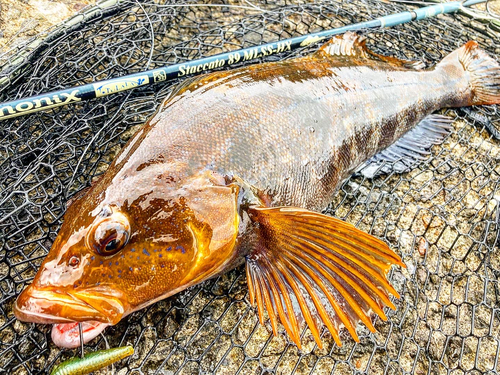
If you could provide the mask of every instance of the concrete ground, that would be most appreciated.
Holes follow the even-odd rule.
[[[95,4],[96,0],[0,0],[0,54],[19,44],[69,17],[89,5]]]

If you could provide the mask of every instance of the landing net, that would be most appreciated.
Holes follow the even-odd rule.
[[[135,355],[115,365],[120,374],[195,374],[199,373],[238,374],[380,373],[393,374],[467,374],[496,373],[499,359],[500,308],[499,302],[500,252],[497,242],[500,193],[500,142],[486,128],[500,127],[499,106],[485,106],[464,110],[442,111],[456,119],[453,132],[442,145],[432,148],[432,157],[410,173],[386,175],[371,180],[352,176],[326,211],[382,238],[402,257],[408,269],[395,268],[389,277],[403,298],[394,301],[397,311],[387,310],[388,322],[375,319],[376,334],[360,327],[360,343],[356,343],[342,331],[343,347],[337,347],[329,333],[323,332],[324,349],[318,349],[308,329],[303,332],[303,351],[299,351],[280,326],[278,338],[273,337],[269,321],[260,327],[255,310],[249,304],[244,268],[238,268],[129,316],[85,347],[89,351],[130,344],[135,347]],[[340,1],[318,0],[311,2],[279,1],[253,2],[232,0],[186,1],[105,1],[27,44],[14,48],[0,58],[0,102],[149,69],[362,21],[407,9],[410,5],[369,0]],[[16,297],[34,276],[60,227],[67,200],[105,170],[118,151],[172,89],[175,82],[139,89],[0,123],[0,373],[43,373],[54,364],[80,353],[76,350],[60,350],[50,340],[50,326],[20,323],[13,317],[12,307]],[[430,66],[472,38],[492,55],[500,56],[500,28],[493,7],[480,13],[448,15],[378,31],[365,32],[371,49],[406,59],[420,59]],[[315,45],[303,50],[277,56],[262,61],[291,58],[315,50]]]

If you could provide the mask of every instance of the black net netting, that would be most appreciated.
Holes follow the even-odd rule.
[[[487,129],[500,126],[499,106],[488,106],[443,112],[454,117],[453,132],[442,145],[432,148],[432,157],[410,172],[367,179],[354,176],[342,185],[328,212],[384,239],[404,259],[407,269],[394,268],[389,278],[403,297],[395,301],[397,311],[387,310],[388,321],[375,320],[376,334],[359,327],[360,343],[356,343],[342,331],[344,346],[337,348],[328,332],[323,332],[324,349],[317,348],[308,329],[302,333],[303,349],[299,351],[280,327],[278,337],[272,335],[270,324],[259,325],[256,312],[249,304],[244,268],[239,268],[155,304],[128,317],[85,346],[88,351],[129,344],[135,347],[135,355],[114,365],[119,374],[189,374],[208,373],[231,374],[307,374],[312,373],[465,374],[496,373],[499,360],[500,309],[499,304],[500,251],[497,245],[500,192],[500,144]],[[181,3],[167,0],[129,1],[111,0],[87,10],[39,38],[0,57],[0,102],[135,72],[370,19],[406,9],[407,5],[372,0],[295,2],[286,0],[251,3],[237,0],[185,1]],[[21,323],[13,317],[12,307],[16,297],[33,278],[60,227],[67,200],[105,170],[118,151],[177,82],[148,87],[0,123],[0,373],[43,373],[61,361],[79,354],[78,350],[60,350],[50,341],[50,326]],[[492,19],[492,9],[479,18],[461,13],[365,33],[372,50],[408,59],[420,59],[430,66],[472,38],[492,55],[500,56],[499,22]],[[283,59],[310,52],[311,48],[273,57]]]

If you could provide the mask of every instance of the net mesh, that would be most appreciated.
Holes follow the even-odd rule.
[[[120,374],[193,374],[197,373],[244,374],[307,374],[311,373],[464,374],[497,373],[500,325],[499,297],[500,253],[497,243],[500,194],[500,144],[486,129],[500,126],[499,106],[489,106],[443,112],[455,118],[453,133],[442,144],[433,148],[431,157],[409,173],[384,175],[370,180],[355,175],[345,183],[326,211],[384,239],[403,259],[408,268],[391,270],[391,281],[402,296],[395,311],[387,310],[388,322],[375,319],[376,334],[359,327],[360,343],[356,343],[342,331],[344,346],[337,347],[329,333],[323,330],[324,349],[318,349],[308,329],[302,332],[303,349],[299,351],[280,326],[278,337],[273,337],[269,321],[262,327],[249,303],[244,268],[240,268],[178,294],[131,315],[85,346],[88,351],[129,344],[135,347],[135,355],[114,365]],[[277,1],[253,3],[231,0],[206,2],[149,0],[105,2],[50,30],[43,38],[16,48],[0,57],[0,102],[180,62],[374,18],[406,9],[406,5],[367,0],[343,1],[318,0],[308,3]],[[149,116],[177,82],[169,82],[0,123],[0,373],[42,373],[61,361],[79,354],[77,350],[60,350],[50,341],[50,326],[20,323],[13,316],[12,307],[17,295],[32,280],[60,227],[67,200],[105,170],[121,147]],[[408,59],[421,59],[429,66],[472,38],[492,55],[500,55],[498,22],[488,18],[495,14],[491,10],[479,18],[463,13],[403,25],[387,30],[365,32],[372,50]],[[283,59],[310,52],[311,48],[273,57]]]

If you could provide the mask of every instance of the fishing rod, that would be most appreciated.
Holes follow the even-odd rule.
[[[345,26],[273,42],[258,46],[222,53],[199,59],[124,76],[46,93],[39,95],[6,102],[0,104],[0,120],[7,119],[61,106],[102,97],[143,86],[175,79],[182,77],[197,75],[209,70],[230,66],[237,63],[250,61],[284,52],[292,51],[345,32],[366,29],[391,27],[417,20],[427,19],[442,14],[454,13],[464,7],[486,2],[488,0],[468,0],[463,2],[461,1],[442,3],[380,17],[375,19]]]

